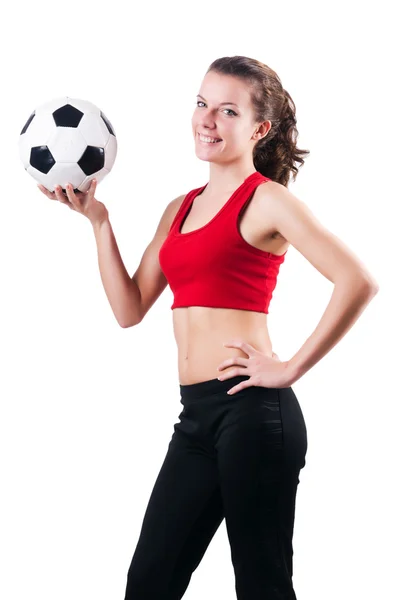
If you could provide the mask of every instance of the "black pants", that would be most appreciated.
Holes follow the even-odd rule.
[[[175,425],[165,458],[153,488],[144,517],[138,542],[128,572],[125,600],[178,600],[182,598],[189,584],[193,572],[198,566],[211,540],[224,518],[226,525],[235,577],[235,587],[238,600],[296,600],[292,581],[293,533],[296,495],[300,469],[304,467],[307,448],[307,433],[303,414],[292,388],[269,388],[251,386],[231,395],[225,392],[249,376],[238,376],[222,381],[215,379],[188,385],[180,385],[182,410]]]

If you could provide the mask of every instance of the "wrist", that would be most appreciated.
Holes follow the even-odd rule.
[[[96,231],[100,230],[104,223],[108,222],[109,221],[109,217],[108,215],[99,220],[91,220],[91,224],[93,229]]]
[[[286,380],[289,386],[293,385],[295,382],[301,378],[303,374],[300,370],[292,360],[288,360],[290,361],[285,361],[285,366]]]

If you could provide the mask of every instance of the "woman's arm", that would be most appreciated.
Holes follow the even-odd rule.
[[[269,225],[269,219],[277,231],[287,240],[324,276],[335,285],[329,304],[315,330],[293,357],[288,362],[287,372],[290,377],[290,384],[295,382],[331,350],[349,330],[379,289],[379,285],[362,263],[346,245],[335,235],[324,227],[305,204],[290,192],[286,187],[274,182],[267,182],[266,185],[259,186],[261,198],[259,204],[263,213],[263,222]]]
[[[345,279],[339,278],[335,284],[330,301],[315,330],[293,357],[288,362],[286,370],[289,375],[289,385],[293,384],[319,361],[343,338],[379,289],[357,274],[356,278],[352,277]]]

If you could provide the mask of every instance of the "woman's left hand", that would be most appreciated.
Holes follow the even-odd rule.
[[[275,353],[270,357],[257,350],[252,346],[245,342],[236,340],[229,343],[225,343],[223,347],[235,347],[240,349],[247,354],[249,358],[242,357],[238,356],[227,359],[220,364],[218,368],[219,371],[233,365],[239,365],[239,367],[231,369],[217,378],[223,380],[242,375],[249,375],[250,379],[244,380],[232,388],[227,393],[231,395],[247,387],[254,386],[273,388],[278,388],[289,387],[293,383],[288,367],[289,361],[282,362]]]

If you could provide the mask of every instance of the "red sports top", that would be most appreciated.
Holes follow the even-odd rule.
[[[241,235],[238,228],[238,216],[260,183],[271,180],[256,170],[235,190],[227,202],[207,224],[193,231],[184,234],[180,233],[184,221],[194,201],[208,184],[190,191],[185,197],[173,221],[167,237],[159,250],[159,259],[160,265],[174,295],[174,301],[170,309],[181,307],[199,306],[240,309],[267,313],[281,263],[284,262],[286,252],[280,255],[261,250],[249,244]]]

